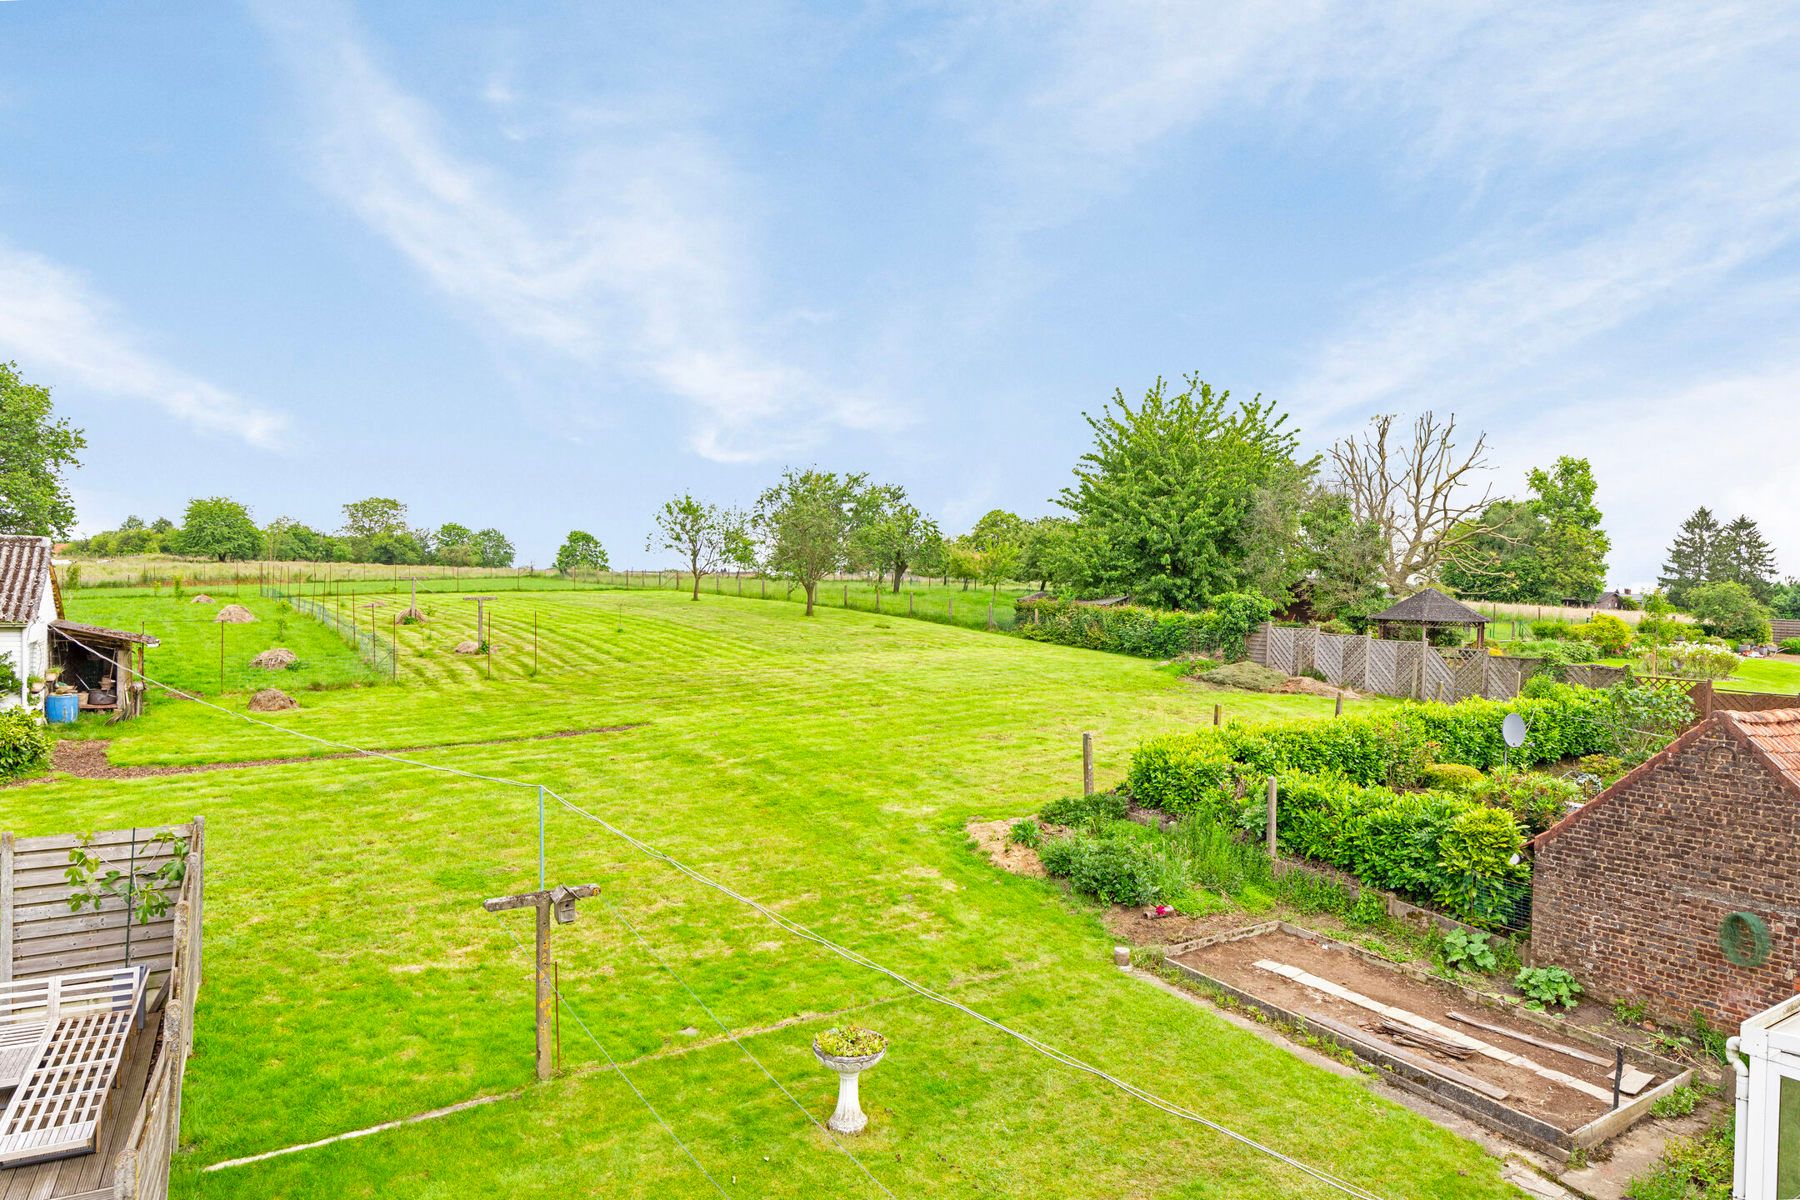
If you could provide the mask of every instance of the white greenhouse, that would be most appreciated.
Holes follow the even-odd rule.
[[[1793,1200],[1800,1197],[1800,998],[1799,994],[1743,1022],[1739,1036],[1731,1040],[1732,1060],[1736,1067],[1736,1132],[1733,1200]]]

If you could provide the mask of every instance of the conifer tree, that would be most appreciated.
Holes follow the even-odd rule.
[[[1688,595],[1692,590],[1714,577],[1712,572],[1717,569],[1722,529],[1709,509],[1701,506],[1685,520],[1668,552],[1668,558],[1658,582],[1677,606],[1684,606]]]
[[[1756,522],[1741,514],[1723,528],[1719,541],[1718,561],[1711,579],[1741,583],[1750,589],[1760,602],[1767,603],[1772,597],[1777,567],[1773,549],[1760,532]]]

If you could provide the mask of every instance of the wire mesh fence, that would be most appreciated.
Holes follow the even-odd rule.
[[[299,612],[327,626],[354,647],[360,658],[378,672],[391,677],[397,675],[398,649],[396,639],[389,633],[381,633],[372,613],[365,619],[359,617],[356,604],[352,603],[347,617],[339,605],[329,605],[321,601],[293,594],[276,585],[263,585],[259,591],[262,596],[284,602]]]

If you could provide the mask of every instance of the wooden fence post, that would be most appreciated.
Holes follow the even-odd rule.
[[[1271,775],[1267,785],[1266,836],[1267,848],[1272,864],[1278,860],[1277,816],[1278,798],[1278,787],[1276,777]]]
[[[1334,712],[1334,717],[1341,717],[1343,714],[1343,697],[1341,689],[1336,696]]]
[[[1083,732],[1082,737],[1083,775],[1083,796],[1094,794],[1093,738],[1092,732]]]
[[[1213,714],[1213,725],[1216,727],[1222,725],[1222,705],[1215,702]]]

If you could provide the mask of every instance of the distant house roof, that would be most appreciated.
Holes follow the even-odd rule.
[[[152,635],[118,630],[64,620],[58,620],[50,622],[50,628],[74,640],[86,642],[97,642],[115,645],[122,644],[139,644],[153,647],[161,645],[159,639]]]
[[[1800,798],[1800,707],[1762,711],[1721,710],[1692,728],[1592,800],[1531,840],[1533,849],[1556,836],[1588,812],[1607,802],[1611,797],[1653,773],[1708,731],[1724,731],[1745,745],[1783,785]]]
[[[1437,625],[1486,625],[1490,620],[1485,615],[1437,590],[1428,588],[1401,601],[1368,619],[1377,622],[1395,622]]]
[[[22,625],[31,623],[37,617],[46,583],[50,578],[50,544],[47,538],[22,535],[0,534],[0,624]]]

